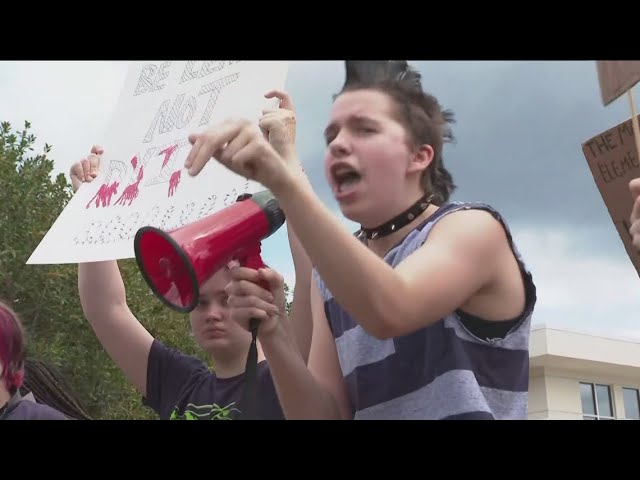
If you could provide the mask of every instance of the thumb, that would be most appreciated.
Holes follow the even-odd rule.
[[[99,170],[100,166],[100,159],[99,154],[93,153],[89,157],[90,173],[91,175],[96,176]]]
[[[263,280],[268,284],[269,290],[273,293],[283,289],[284,285],[284,281],[282,276],[274,270],[269,268],[264,268],[259,270],[260,275]]]
[[[91,152],[92,154],[101,155],[104,153],[104,150],[102,146],[98,145],[94,145],[91,150]]]
[[[631,180],[629,184],[629,189],[631,193],[633,200],[636,200],[640,195],[640,178],[636,178],[636,179]]]

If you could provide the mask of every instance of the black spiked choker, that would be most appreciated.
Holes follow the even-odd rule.
[[[357,235],[358,239],[364,237],[369,240],[375,240],[389,235],[409,224],[423,213],[431,204],[433,198],[433,194],[426,194],[410,207],[406,210],[392,219],[377,227],[368,229],[368,228],[361,227],[361,228]]]

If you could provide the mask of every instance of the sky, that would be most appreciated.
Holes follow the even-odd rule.
[[[498,209],[508,221],[516,243],[534,277],[539,294],[533,323],[618,337],[640,338],[640,280],[624,249],[583,156],[580,145],[589,138],[630,118],[630,108],[624,96],[605,108],[600,101],[595,62],[537,61],[410,61],[423,74],[423,86],[456,115],[456,142],[445,147],[444,160],[458,187],[452,200],[483,201]],[[0,62],[0,119],[18,126],[28,119],[42,146],[45,141],[54,147],[50,156],[55,160],[56,172],[67,173],[71,164],[86,155],[92,144],[100,143],[126,75],[130,62]],[[325,181],[323,169],[324,145],[322,133],[328,118],[332,95],[339,90],[344,80],[344,63],[340,61],[291,62],[286,86],[296,105],[298,120],[298,152],[316,192],[329,207],[340,214]],[[282,273],[290,286],[295,282],[285,227],[263,243],[264,260]],[[357,227],[344,219],[344,226],[353,230]]]

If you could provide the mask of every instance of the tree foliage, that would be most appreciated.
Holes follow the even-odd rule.
[[[52,179],[54,163],[48,156],[52,147],[46,144],[42,153],[34,153],[35,136],[30,133],[30,124],[26,121],[23,129],[15,131],[8,122],[0,124],[0,298],[11,306],[21,316],[27,335],[28,355],[51,363],[61,370],[93,418],[110,419],[156,418],[155,413],[142,405],[140,396],[110,359],[96,339],[83,314],[78,297],[76,265],[26,265],[28,258],[53,224],[72,196],[72,188],[63,173]],[[192,338],[187,317],[168,310],[150,291],[133,260],[119,261],[126,288],[129,306],[150,333],[168,345],[205,360]]]

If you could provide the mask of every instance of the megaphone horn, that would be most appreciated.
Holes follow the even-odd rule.
[[[143,277],[155,295],[171,308],[182,313],[191,312],[198,304],[199,288],[219,269],[232,260],[238,260],[241,265],[255,269],[265,267],[260,256],[261,241],[278,230],[284,224],[285,216],[273,194],[266,190],[257,193],[240,196],[234,204],[195,222],[168,232],[150,226],[142,227],[137,231],[134,241],[135,258]]]

